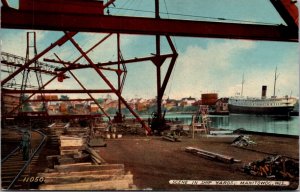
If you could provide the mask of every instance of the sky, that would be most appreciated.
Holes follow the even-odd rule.
[[[165,92],[164,98],[171,98],[178,99],[191,96],[200,99],[203,93],[217,92],[220,97],[229,97],[241,92],[243,73],[245,81],[243,95],[251,97],[260,97],[262,84],[268,86],[267,94],[269,98],[273,93],[274,76],[276,66],[279,74],[277,81],[276,90],[277,96],[291,95],[299,98],[299,50],[298,43],[262,41],[237,40],[206,38],[171,37],[179,54],[172,74]],[[161,18],[170,19],[179,19],[220,22],[218,18],[222,18],[221,22],[231,22],[279,24],[285,24],[268,0],[176,0],[160,0]],[[156,94],[156,73],[154,64],[150,62],[127,64],[128,71],[122,95],[127,99],[134,98],[154,98]],[[155,52],[155,36],[121,34],[121,48],[122,54],[125,59],[148,56]],[[115,6],[110,6],[109,11],[111,15],[154,17],[154,0],[116,0]],[[26,50],[26,30],[1,29],[1,50],[21,56],[25,56]],[[94,63],[117,60],[116,34],[112,36],[88,55]],[[104,89],[108,88],[94,70],[90,69],[73,71],[84,85],[91,89]],[[53,53],[58,54],[64,61],[73,61],[81,55],[69,42],[60,47],[56,47],[43,57],[55,59]],[[37,31],[37,50],[41,51],[63,35],[63,32],[53,31]],[[103,33],[80,33],[74,37],[78,43],[85,51],[107,34]],[[76,82],[71,78],[60,83],[56,80],[46,88],[50,89],[81,89]],[[162,53],[172,53],[165,38],[161,37]],[[115,73],[105,71],[104,74],[117,86],[117,77]],[[71,94],[70,98],[89,98],[84,94]],[[162,67],[162,79],[170,61],[168,59]],[[96,98],[106,98],[105,94],[100,95],[94,94]],[[8,1],[11,5],[17,7],[16,1]],[[51,77],[43,76],[43,81],[45,82]],[[1,80],[7,75],[1,72]],[[80,62],[87,63],[83,58]],[[16,78],[20,82],[20,76]]]

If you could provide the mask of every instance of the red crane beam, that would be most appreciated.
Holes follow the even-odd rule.
[[[45,58],[44,61],[48,62],[64,64],[69,65],[68,67],[55,69],[55,71],[64,71],[78,69],[90,68],[92,67],[88,64],[75,63],[73,64],[75,65],[70,65],[74,63],[71,62],[69,62],[61,61],[53,59],[49,59]],[[122,59],[122,63],[126,64],[140,62],[150,61],[157,57],[158,56],[149,56],[151,57],[138,58],[123,60]],[[118,63],[118,61],[108,61],[110,62],[97,63],[96,66],[98,66],[99,69],[102,69],[99,67],[108,66],[117,65]],[[164,55],[160,55],[159,57],[163,59],[170,58],[174,56],[174,54],[166,54]]]
[[[96,15],[64,14],[56,14],[44,12],[32,11],[33,12],[23,11],[2,7],[1,24],[3,28],[26,29],[52,30],[65,31],[98,32],[108,32],[132,34],[151,35],[187,36],[193,37],[221,38],[259,40],[298,42],[298,31],[288,26],[280,25],[260,25],[248,24],[228,23],[214,22],[194,21],[184,20],[164,19],[148,18],[132,17],[118,16]]]
[[[82,99],[70,99],[66,100],[62,99],[49,99],[43,98],[45,99],[36,99],[25,101],[28,102],[40,102],[47,101],[45,102],[50,102],[54,101],[52,102],[63,101],[81,101],[79,102],[86,101],[94,101],[94,100],[90,98]]]
[[[35,93],[50,94],[52,93],[55,94],[61,93],[62,94],[69,93],[67,94],[84,93],[114,93],[113,91],[109,89],[95,90],[56,90],[58,89],[50,90],[16,90],[6,89],[2,89],[2,92],[5,93],[10,93],[15,94],[26,93],[24,94],[32,93],[37,94]]]
[[[86,114],[82,115],[78,114],[79,115],[72,114],[69,114],[65,115],[49,115],[48,114],[47,119],[86,119],[99,118],[104,116],[101,114]],[[35,119],[41,119],[39,118],[43,117],[43,113],[39,112],[22,112],[21,115],[26,115],[26,118]],[[22,116],[17,116],[9,115],[11,116],[7,116],[4,118],[22,118]]]
[[[283,19],[289,27],[294,27],[292,28],[298,29],[299,23],[299,15],[297,6],[295,5],[296,1],[288,0],[270,0],[273,5]]]

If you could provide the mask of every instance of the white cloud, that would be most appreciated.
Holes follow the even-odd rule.
[[[187,47],[186,52],[180,53],[178,59],[176,63],[176,70],[174,76],[174,82],[172,86],[171,95],[176,98],[179,98],[187,96],[187,94],[201,96],[201,93],[210,92],[221,92],[224,87],[225,81],[229,81],[233,78],[228,70],[232,64],[232,60],[239,55],[240,51],[243,51],[255,48],[255,43],[252,41],[246,41],[242,40],[234,41],[226,40],[228,41],[219,42],[213,41],[208,43],[207,47],[191,46]]]

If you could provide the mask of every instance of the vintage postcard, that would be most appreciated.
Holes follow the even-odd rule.
[[[299,2],[295,0],[143,0],[1,0],[1,189],[6,190],[93,191],[146,190],[163,191],[178,190],[252,191],[297,190],[299,183],[299,77],[298,12]]]

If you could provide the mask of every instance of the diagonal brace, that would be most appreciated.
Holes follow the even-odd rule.
[[[145,123],[134,111],[129,105],[126,101],[121,95],[118,90],[114,87],[106,77],[101,71],[101,70],[97,68],[97,64],[96,66],[92,61],[87,55],[80,47],[71,36],[68,35],[68,37],[71,42],[76,48],[83,56],[87,61],[95,70],[104,81],[110,88],[118,97],[129,110],[136,118],[142,125],[149,135],[151,131],[151,130]],[[66,31],[65,34],[68,34]]]

